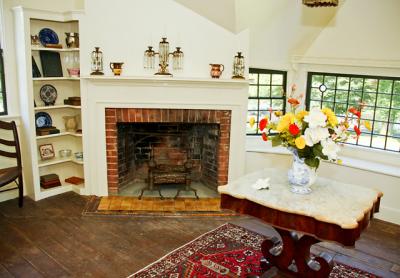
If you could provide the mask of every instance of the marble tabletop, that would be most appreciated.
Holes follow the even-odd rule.
[[[276,210],[312,217],[317,220],[338,225],[343,229],[355,229],[358,225],[358,221],[363,219],[365,213],[372,209],[374,203],[383,195],[379,190],[372,189],[358,185],[343,183],[324,178],[319,177],[312,187],[312,193],[305,195],[297,194],[290,192],[287,177],[287,171],[283,170],[270,168],[246,175],[226,185],[218,187],[218,191],[222,194],[226,194],[239,199],[245,199]],[[264,189],[258,190],[253,185],[263,179],[270,178],[269,183],[269,189]]]

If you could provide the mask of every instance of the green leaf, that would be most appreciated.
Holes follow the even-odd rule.
[[[312,158],[307,158],[305,159],[305,163],[310,167],[317,169],[319,166],[319,162],[320,162],[318,158],[314,157]]]
[[[274,147],[278,146],[282,144],[282,142],[281,138],[277,135],[277,136],[272,137],[271,142],[273,147]]]

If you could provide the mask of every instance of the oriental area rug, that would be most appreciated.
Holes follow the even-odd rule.
[[[141,270],[128,277],[135,278],[162,277],[168,278],[205,277],[215,278],[220,277],[246,277],[250,275],[261,275],[260,260],[262,256],[260,248],[261,244],[265,237],[261,235],[238,226],[228,223],[212,231],[202,235],[196,239],[175,250]],[[335,263],[334,267],[329,277],[335,278],[374,277],[378,277],[363,271],[343,264]]]

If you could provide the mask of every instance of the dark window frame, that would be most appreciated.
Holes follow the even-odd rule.
[[[372,119],[365,119],[362,115],[361,119],[370,121],[372,128],[371,132],[363,132],[360,134],[370,135],[369,145],[359,144],[359,139],[357,139],[355,143],[346,142],[346,144],[392,152],[400,152],[400,148],[397,150],[387,149],[388,138],[400,139],[400,136],[389,135],[389,125],[394,124],[398,125],[400,122],[396,122],[395,120],[391,121],[391,112],[400,110],[400,107],[392,107],[395,94],[395,82],[400,82],[400,77],[381,76],[371,75],[350,74],[325,72],[308,72],[307,77],[306,100],[306,109],[309,110],[311,105],[311,101],[316,102],[320,102],[320,107],[322,108],[324,103],[329,103],[333,105],[333,109],[338,104],[346,105],[346,110],[353,105],[349,100],[350,96],[350,92],[357,92],[361,94],[361,100],[363,101],[364,94],[375,94],[375,98],[374,105],[368,105],[363,109],[368,108],[373,109],[373,115]],[[323,84],[325,81],[325,76],[336,77],[335,85],[334,91],[333,101],[323,101],[324,92],[321,92],[321,100],[311,99],[312,89],[318,88],[312,86],[312,80],[315,75],[323,76]],[[392,81],[390,93],[379,92],[379,84],[381,80],[390,80]],[[366,86],[365,81],[368,79],[377,79],[376,92],[366,92]],[[381,95],[386,95],[390,96],[390,103],[389,107],[384,107],[378,106],[378,97]],[[337,80],[342,77],[349,78],[349,85],[347,89],[337,89],[338,84]],[[374,132],[374,127],[376,123],[383,123],[387,125],[385,135]],[[376,109],[388,109],[388,115],[386,120],[381,120],[376,118],[377,114]],[[384,148],[373,146],[373,136],[384,137]],[[358,90],[351,89],[351,83],[352,79],[362,79],[362,88]],[[337,92],[347,92],[347,99],[345,102],[337,101]],[[350,126],[349,130],[353,132]]]
[[[0,115],[8,115],[7,104],[6,88],[5,83],[4,63],[3,54],[3,49],[0,49],[0,75],[1,89],[0,94],[2,95],[3,103],[2,103],[4,110],[3,112],[0,112]]]
[[[249,87],[249,91],[251,86],[257,86],[257,97],[252,97],[248,96],[248,100],[254,100],[254,99],[258,100],[258,106],[257,110],[251,110],[247,109],[247,112],[252,111],[256,111],[257,113],[256,123],[258,124],[259,123],[259,119],[260,111],[267,111],[265,110],[260,110],[259,103],[260,100],[270,100],[272,103],[272,100],[283,100],[283,104],[282,111],[284,114],[286,110],[286,102],[287,80],[287,71],[274,70],[257,68],[249,68],[249,74],[281,74],[283,77],[283,93],[281,97],[272,97],[271,94],[272,91],[270,89],[270,96],[268,97],[260,97],[259,95],[259,91],[260,87],[259,80],[255,84],[250,84]],[[246,135],[249,136],[258,136],[262,133],[260,132],[259,132],[258,128],[254,127],[254,132],[249,134],[246,130]],[[264,85],[260,85],[263,86],[268,86],[272,89],[272,84],[270,81],[270,84]],[[273,110],[276,111],[278,110]]]

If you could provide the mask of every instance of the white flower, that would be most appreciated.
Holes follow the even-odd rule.
[[[342,125],[340,125],[334,129],[334,131],[336,135],[336,137],[342,139],[346,139],[347,137],[346,131],[347,131],[346,127]]]
[[[311,147],[316,144],[324,140],[330,136],[328,129],[329,128],[317,127],[315,128],[307,128],[305,131],[304,135],[306,143],[306,145]]]
[[[269,189],[270,183],[270,178],[265,178],[267,179],[258,179],[252,186],[253,188],[258,190],[265,189]]]
[[[310,128],[323,127],[327,126],[326,125],[327,116],[318,108],[313,108],[309,113],[309,114],[304,117],[304,121],[308,123]]]
[[[321,144],[323,148],[322,151],[323,154],[327,156],[329,160],[336,160],[337,158],[337,153],[339,152],[340,148],[333,140],[329,138],[329,139],[321,141]]]

